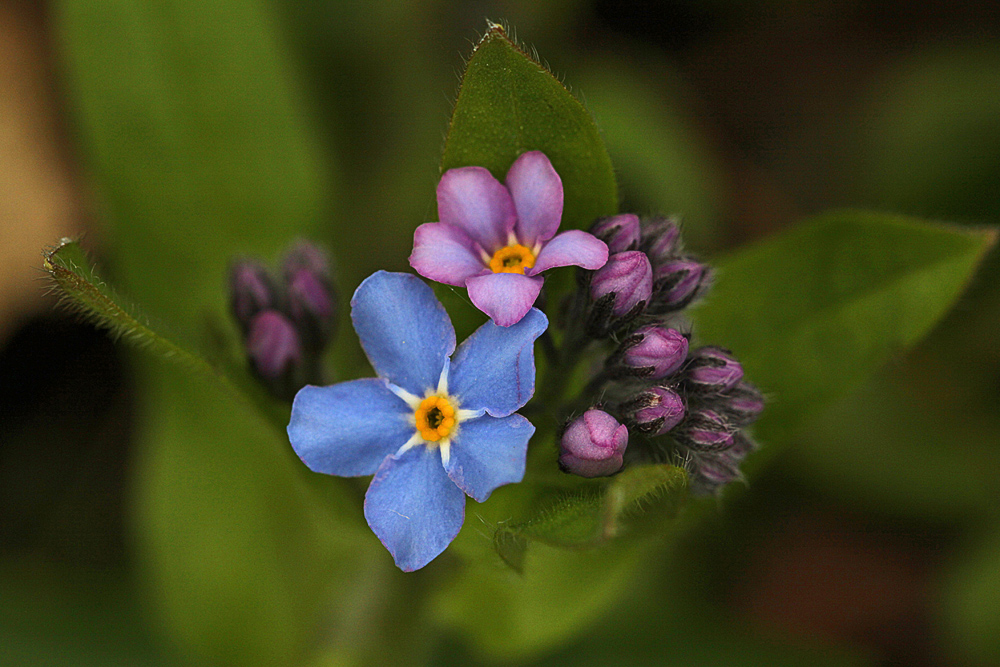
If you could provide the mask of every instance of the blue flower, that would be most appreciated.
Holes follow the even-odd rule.
[[[365,497],[364,513],[369,525],[404,571],[418,570],[440,554],[457,535],[464,521],[465,494],[482,503],[496,487],[523,479],[527,446],[535,427],[516,411],[533,395],[535,374],[532,344],[548,325],[545,315],[534,308],[516,325],[504,328],[488,321],[455,350],[455,331],[445,310],[428,286],[414,275],[378,271],[361,283],[352,300],[352,320],[366,354],[379,377],[355,380],[326,387],[305,386],[295,397],[288,433],[294,451],[312,471],[341,476],[374,475]]]

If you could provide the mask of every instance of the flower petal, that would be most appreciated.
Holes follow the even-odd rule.
[[[463,167],[447,171],[442,177],[437,187],[438,211],[440,222],[460,227],[491,255],[498,249],[507,245],[509,233],[514,229],[517,214],[508,189],[491,175],[484,167]]]
[[[459,227],[442,223],[424,223],[415,230],[413,250],[409,258],[410,265],[421,275],[426,278],[450,285],[464,286],[466,279],[489,269],[479,254],[474,241]]]
[[[534,426],[520,414],[513,414],[503,418],[485,416],[462,423],[458,435],[451,443],[449,461],[445,467],[450,478],[464,492],[479,502],[484,502],[495,488],[506,484],[520,482],[524,476],[528,442],[535,430]]]
[[[293,402],[291,418],[287,431],[292,447],[301,460],[315,472],[347,477],[373,474],[385,458],[394,453],[409,440],[415,429],[408,419],[412,412],[403,400],[389,390],[384,379],[368,378],[341,383],[326,387],[306,386],[297,393]]]
[[[386,458],[376,473],[365,496],[364,513],[369,525],[392,555],[398,567],[405,571],[412,571],[423,567],[441,553],[453,540],[461,528],[464,520],[465,501],[463,493],[448,477],[442,465],[439,449],[418,445],[400,454]]]
[[[447,314],[429,286],[412,274],[378,271],[363,281],[356,291],[351,302],[353,324],[367,356],[378,375],[416,395],[423,395],[428,388],[436,387],[445,362],[455,348],[455,332]]]
[[[523,154],[516,159],[506,176],[506,184],[511,194],[517,214],[516,234],[521,243],[530,247],[539,241],[543,242],[553,237],[558,229],[563,211],[563,186],[559,176],[544,153],[537,151],[531,151]]]
[[[474,277],[465,281],[470,299],[476,307],[489,316],[497,324],[504,327],[510,326],[520,321],[529,310],[537,298],[543,283],[543,279],[515,273],[493,273]]]
[[[580,230],[570,230],[559,234],[546,243],[540,252],[533,267],[526,271],[526,275],[535,275],[550,268],[572,265],[579,266],[589,270],[596,270],[602,268],[608,260],[609,252],[606,244],[591,234]]]
[[[449,382],[449,392],[458,398],[463,409],[485,409],[493,417],[504,417],[514,412],[528,401],[534,393],[535,371],[533,349],[534,342],[547,328],[548,320],[540,310],[532,308],[519,322],[509,327],[501,327],[491,322],[485,323],[463,342],[452,359]]]

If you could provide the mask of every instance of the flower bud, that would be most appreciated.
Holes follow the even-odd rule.
[[[590,409],[571,423],[562,435],[559,462],[560,468],[566,472],[589,478],[612,475],[623,467],[623,454],[628,444],[628,429],[608,413],[598,409]]]
[[[319,246],[304,240],[299,240],[286,253],[282,266],[284,275],[287,281],[291,282],[296,274],[303,270],[313,274],[321,281],[329,281],[331,276],[327,255]]]
[[[675,220],[668,218],[660,218],[648,222],[642,232],[642,246],[653,264],[659,266],[675,256],[680,251],[680,230]]]
[[[233,314],[245,335],[249,328],[251,320],[262,310],[274,307],[276,298],[276,292],[272,278],[266,268],[256,261],[250,260],[242,260],[233,263],[230,268],[229,276],[230,296],[230,305]]]
[[[736,429],[724,417],[714,410],[702,409],[688,414],[687,419],[677,427],[673,434],[681,443],[699,452],[710,452],[728,449],[733,446]]]
[[[689,385],[694,389],[712,392],[723,392],[730,389],[740,382],[743,376],[743,370],[741,365],[729,351],[722,348],[709,346],[701,348],[692,353],[686,372]]]
[[[658,265],[654,274],[655,294],[654,301],[658,309],[667,312],[684,308],[697,298],[707,286],[710,273],[707,266],[691,259],[678,258],[670,260]]]
[[[593,275],[591,283],[591,297],[595,302],[612,293],[611,311],[616,318],[624,316],[649,301],[652,289],[652,267],[645,254],[638,251],[628,251],[611,255],[607,263]]]
[[[639,338],[639,342],[630,345],[624,352],[622,361],[626,366],[636,369],[650,369],[643,375],[655,379],[663,378],[674,372],[683,364],[688,352],[688,339],[675,329],[652,325],[639,328],[631,339]]]
[[[246,343],[246,347],[250,361],[256,373],[272,387],[280,387],[285,379],[291,377],[302,362],[302,347],[297,331],[289,319],[276,310],[264,310],[254,317],[250,324],[250,328]]]
[[[598,220],[591,228],[590,232],[599,239],[606,243],[611,254],[637,249],[640,238],[640,225],[639,218],[633,214],[622,214]]]
[[[677,392],[664,387],[654,386],[645,391],[639,403],[640,407],[634,411],[632,418],[640,432],[650,435],[660,435],[669,432],[682,421],[685,415],[685,406],[682,398]]]
[[[291,316],[312,347],[322,347],[331,336],[335,323],[335,303],[329,282],[323,280],[313,272],[301,268],[290,280],[287,287],[288,305]]]
[[[743,479],[740,466],[747,454],[756,448],[756,443],[739,432],[733,435],[734,445],[727,450],[714,452],[700,453],[692,457],[689,478],[693,495],[707,495],[718,492],[721,488],[730,482]]]
[[[725,394],[719,406],[720,411],[725,415],[730,422],[737,426],[745,426],[755,421],[763,410],[765,401],[763,396],[757,388],[746,382],[739,382],[735,387]]]

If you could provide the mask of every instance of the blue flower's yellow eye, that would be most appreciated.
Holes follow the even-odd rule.
[[[434,395],[426,398],[422,401],[414,412],[416,427],[423,439],[428,442],[437,442],[449,436],[454,428],[456,423],[455,407],[447,397],[439,395]]]
[[[529,248],[519,244],[511,244],[496,251],[489,263],[491,270],[495,273],[515,273],[524,274],[525,270],[534,266],[536,258]]]

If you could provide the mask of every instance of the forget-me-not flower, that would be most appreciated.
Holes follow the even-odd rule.
[[[556,235],[563,212],[563,183],[546,156],[537,150],[519,155],[508,172],[504,186],[484,167],[465,167],[448,170],[442,177],[437,188],[439,222],[426,223],[416,228],[410,264],[417,272],[430,279],[451,285],[467,287],[470,300],[499,326],[510,326],[524,317],[538,297],[543,281],[539,274],[548,268],[575,265],[591,270],[600,269],[608,259],[608,245],[587,232],[572,229]]]
[[[497,486],[520,481],[524,476],[527,445],[535,427],[516,411],[533,395],[535,376],[533,342],[549,325],[543,312],[533,308],[516,325],[504,328],[488,321],[456,349],[455,332],[448,315],[429,287],[415,275],[378,271],[360,284],[351,302],[353,326],[378,377],[354,380],[326,387],[305,386],[295,397],[288,432],[293,449],[308,467],[317,472],[341,476],[374,475],[365,497],[364,513],[369,524],[403,571],[422,568],[448,546],[463,525],[466,494],[483,503]]]

